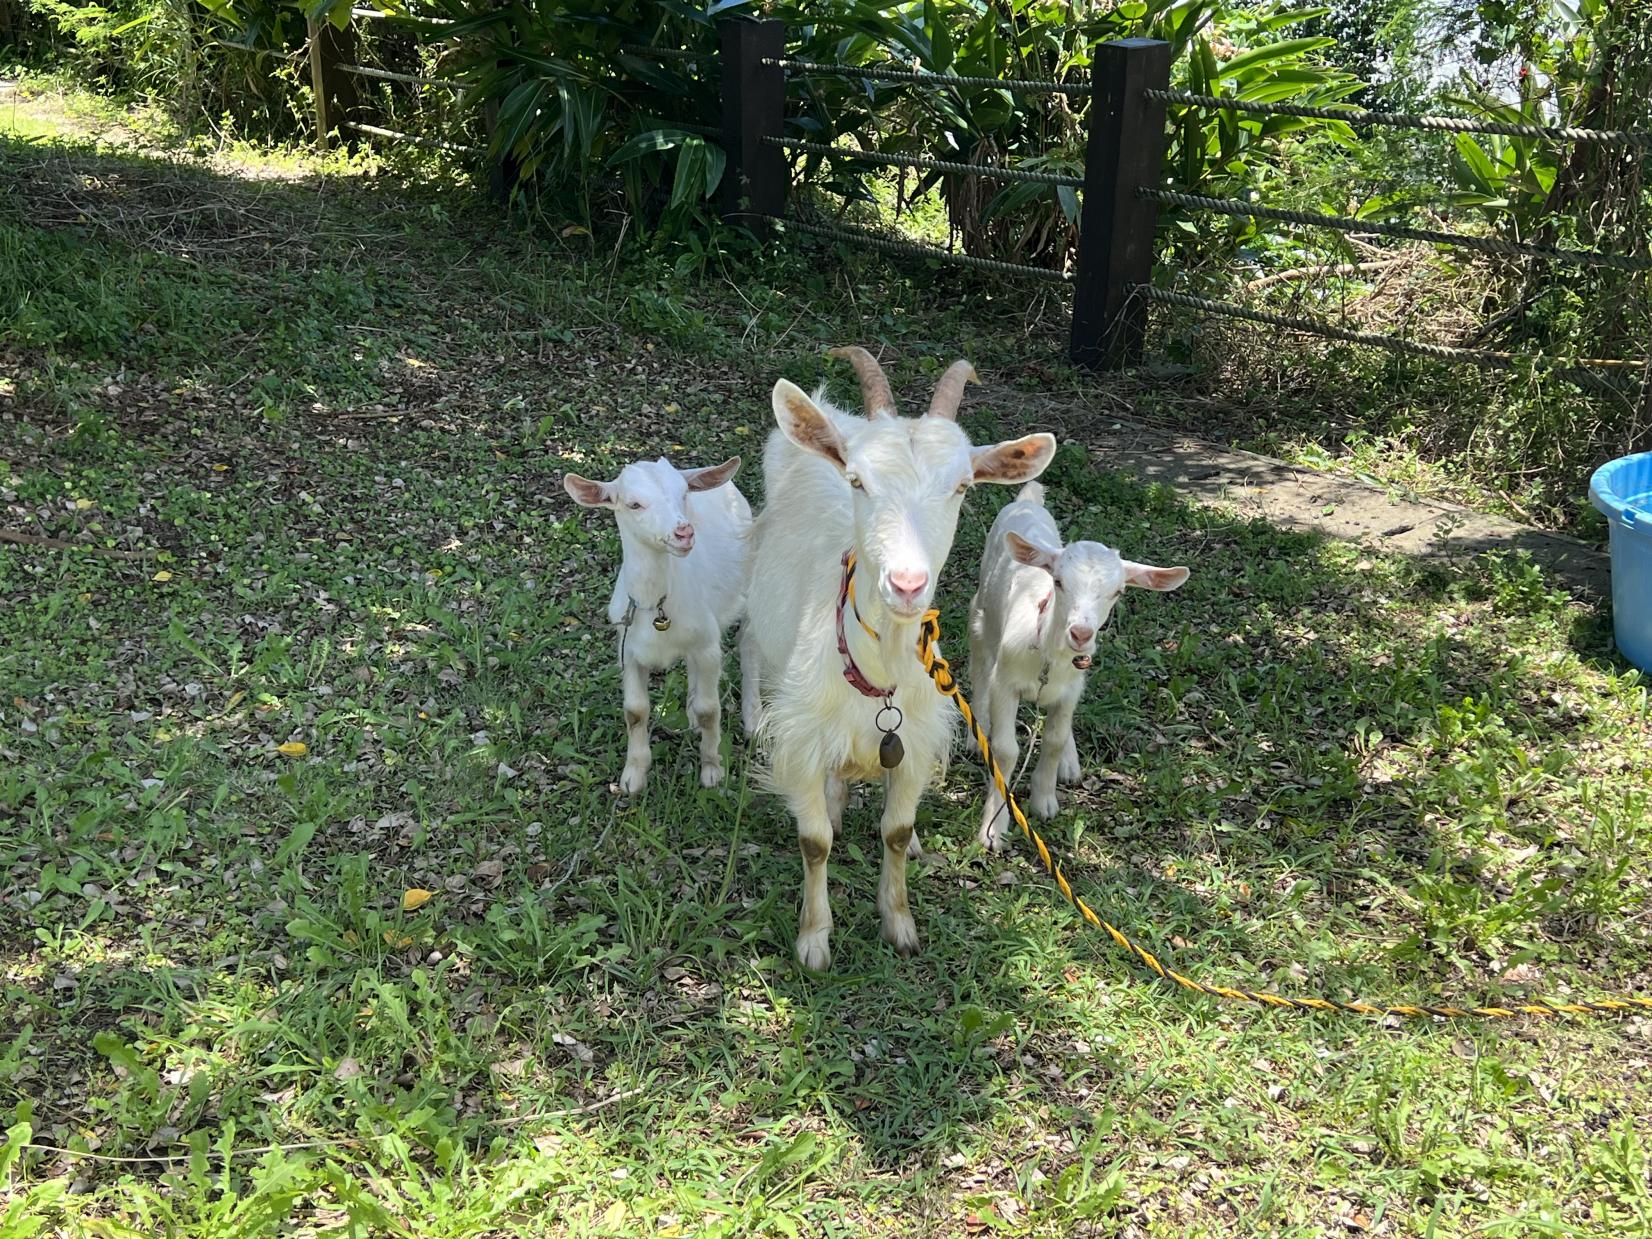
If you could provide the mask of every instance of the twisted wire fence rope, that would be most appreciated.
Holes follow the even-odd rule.
[[[886,166],[905,167],[962,175],[975,175],[998,180],[1067,187],[1083,188],[1083,178],[1070,175],[1022,169],[962,163],[919,156],[857,150],[799,139],[787,139],[770,135],[762,139],[767,144],[787,149]]]
[[[1581,358],[1554,358],[1436,344],[1397,336],[1346,329],[1322,321],[1247,307],[1137,284],[1132,291],[1149,302],[1197,310],[1214,315],[1281,327],[1351,343],[1366,345],[1406,354],[1499,367],[1506,367],[1528,362],[1542,362],[1559,369],[1647,369],[1652,360]]]
[[[691,62],[711,59],[715,54],[710,52],[702,53],[684,49],[658,48],[633,44],[621,44],[619,50],[628,54],[664,61],[676,61]]]
[[[368,124],[350,121],[340,121],[339,127],[394,141],[422,147],[459,153],[480,155],[486,152],[481,148],[413,135],[402,132]]]
[[[1647,258],[1508,241],[1390,223],[1270,207],[1161,188],[1142,187],[1137,195],[1155,202],[1233,216],[1276,221],[1352,233],[1395,237],[1451,246],[1497,256],[1532,256],[1629,271],[1652,270],[1652,259]]]
[[[940,74],[916,71],[813,62],[782,58],[764,57],[761,62],[765,66],[778,67],[800,73],[832,75],[872,81],[906,82],[930,86],[1001,89],[1016,93],[1057,93],[1073,95],[1086,95],[1092,93],[1091,83],[1069,83],[1051,80],[1016,79]]]
[[[1050,269],[956,253],[933,246],[883,237],[861,229],[848,229],[787,216],[784,220],[786,227],[828,238],[862,244],[889,252],[937,260],[959,266],[1026,278],[1065,283],[1071,282],[1071,275]]]
[[[336,67],[343,72],[365,77],[415,85],[439,87],[461,92],[466,88],[463,83],[449,79],[439,79],[351,64],[341,64]]]
[[[1450,132],[1481,133],[1562,141],[1586,141],[1607,144],[1652,146],[1652,131],[1606,130],[1557,126],[1546,126],[1442,116],[1370,111],[1346,107],[1328,107],[1283,103],[1266,103],[1173,90],[1148,89],[1143,92],[1147,98],[1165,102],[1236,111],[1257,115],[1274,115],[1342,121],[1355,126],[1381,126]]]

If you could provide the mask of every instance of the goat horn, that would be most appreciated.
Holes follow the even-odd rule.
[[[972,364],[965,360],[959,360],[952,364],[937,383],[927,414],[955,421],[966,383],[980,383]]]
[[[858,377],[868,417],[895,416],[897,409],[888,381],[878,362],[866,349],[856,346],[843,346],[829,350],[829,355],[850,361]]]

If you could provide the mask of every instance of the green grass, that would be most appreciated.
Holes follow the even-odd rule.
[[[567,466],[600,473],[643,451],[702,461],[741,451],[752,497],[773,378],[816,379],[825,342],[883,340],[899,350],[897,391],[965,352],[988,374],[965,420],[980,437],[997,431],[995,384],[1076,386],[1047,334],[1025,337],[1021,294],[808,251],[762,265],[737,252],[702,272],[509,225],[463,200],[363,180],[261,182],[75,146],[0,148],[20,201],[1,201],[0,525],[87,549],[0,547],[0,1113],[11,1128],[0,1235],[1230,1234],[1651,1234],[1649,1020],[1418,1026],[1235,1009],[1151,983],[1080,926],[1024,857],[987,857],[973,844],[981,774],[961,759],[919,817],[928,852],[911,881],[924,954],[901,962],[876,937],[874,805],[853,807],[834,858],[835,968],[811,979],[791,961],[800,865],[783,805],[749,787],[746,748],[732,740],[729,785],[702,792],[676,675],[657,698],[654,781],[635,805],[612,795],[624,745],[613,641],[601,618],[619,549],[611,524],[574,511],[557,484]],[[1107,471],[1068,445],[1047,478],[1065,526],[1195,573],[1183,591],[1121,608],[1079,718],[1087,781],[1051,828],[1085,897],[1188,972],[1227,983],[1404,1002],[1649,990],[1652,764],[1646,682],[1610,657],[1606,625],[1516,560],[1428,566],[1240,521]],[[961,651],[964,602],[998,494],[970,499],[942,599],[948,650]]]

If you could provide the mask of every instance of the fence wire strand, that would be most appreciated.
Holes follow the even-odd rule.
[[[465,89],[465,84],[449,79],[439,79],[351,64],[341,64],[336,66],[339,71],[365,77],[415,85],[439,87],[461,92]]]
[[[410,13],[386,12],[380,9],[357,7],[351,10],[351,18],[365,20],[401,21],[429,26],[446,26],[455,24],[453,19],[422,16]]]
[[[1146,285],[1135,285],[1132,292],[1150,302],[1202,311],[1206,313],[1280,327],[1351,343],[1373,346],[1395,352],[1497,367],[1543,362],[1556,369],[1601,368],[1623,370],[1648,369],[1652,360],[1580,358],[1554,358],[1531,354],[1524,355],[1490,350],[1464,348],[1412,340],[1397,336],[1346,329],[1318,320],[1278,313],[1156,288]]]
[[[684,49],[657,48],[644,45],[621,44],[619,50],[624,53],[664,61],[698,61],[709,60],[715,53],[702,53]]]
[[[1152,201],[1233,216],[1272,220],[1351,233],[1389,236],[1451,246],[1499,256],[1533,256],[1633,272],[1652,269],[1652,259],[1501,240],[1384,222],[1266,207],[1230,199],[1215,198],[1159,188],[1141,188],[1137,194]]]
[[[961,175],[971,175],[1000,180],[1076,188],[1083,188],[1083,178],[1070,175],[987,165],[968,164],[925,157],[866,151],[803,140],[765,136],[763,142],[781,148],[887,166],[907,167]]]
[[[1147,98],[1164,102],[1238,111],[1256,115],[1276,115],[1342,121],[1354,126],[1382,126],[1451,132],[1480,133],[1561,141],[1586,141],[1606,144],[1652,146],[1652,131],[1602,130],[1569,127],[1543,126],[1444,116],[1367,111],[1355,108],[1329,107],[1282,103],[1266,103],[1173,90],[1148,89],[1144,93]]]
[[[867,231],[817,223],[789,215],[783,221],[786,227],[824,237],[866,245],[889,252],[937,260],[951,264],[1003,274],[1063,283],[1072,282],[1068,274],[1050,269],[956,253],[933,246],[883,237]]]
[[[339,127],[390,140],[426,148],[468,154],[480,155],[486,152],[481,148],[413,135],[373,125],[349,121],[340,121]]]
[[[1093,93],[1090,83],[1066,83],[1052,80],[1008,79],[940,74],[916,71],[802,61],[785,58],[764,57],[761,64],[805,74],[825,74],[874,81],[908,82],[940,87],[957,87],[1003,89],[1016,93],[1056,93],[1074,95],[1087,95]]]

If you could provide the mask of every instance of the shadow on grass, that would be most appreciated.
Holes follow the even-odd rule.
[[[1119,1010],[1179,1027],[1209,1020],[1209,1002],[1151,987],[1072,916],[1026,862],[975,851],[980,768],[960,759],[919,820],[932,859],[912,881],[924,956],[901,963],[877,940],[873,804],[852,811],[832,864],[837,957],[831,977],[803,978],[790,960],[800,868],[784,807],[769,797],[698,791],[677,685],[666,692],[650,795],[622,811],[608,797],[624,743],[612,646],[600,618],[618,548],[610,527],[583,524],[550,483],[563,460],[623,454],[634,443],[755,458],[762,420],[742,437],[732,419],[594,422],[588,406],[557,408],[505,366],[493,421],[394,425],[370,419],[313,433],[255,422],[210,381],[178,411],[90,392],[111,428],[86,455],[43,433],[18,464],[19,510],[72,514],[79,494],[172,566],[19,554],[0,567],[26,728],[2,742],[17,831],[0,842],[14,884],[7,1010],[51,1045],[49,1067],[75,1090],[132,1091],[94,1031],[200,1058],[210,1088],[157,1080],[143,1104],[110,1114],[107,1147],[165,1149],[161,1128],[387,1128],[434,1148],[454,1133],[479,1146],[524,1109],[567,1109],[649,1081],[650,1095],[590,1123],[641,1150],[681,1123],[764,1134],[785,1114],[826,1112],[853,1130],[872,1166],[896,1171],[977,1142],[1030,1105],[1077,1124],[1146,1086],[1103,1039]],[[1105,641],[1078,724],[1088,783],[1046,830],[1087,899],[1150,947],[1206,980],[1379,1000],[1477,996],[1515,952],[1553,962],[1582,948],[1644,968],[1644,947],[1610,955],[1624,911],[1596,886],[1514,899],[1525,870],[1505,853],[1575,849],[1607,869],[1642,844],[1585,837],[1601,803],[1555,786],[1579,762],[1604,691],[1548,660],[1579,621],[1497,572],[1388,560],[1185,505],[1164,489],[1096,471],[1069,450],[1047,477],[1063,529],[1194,573],[1177,595],[1127,599]],[[116,317],[56,341],[66,352],[132,349],[122,387],[173,394],[190,366],[235,337],[256,374],[303,354],[306,382],[349,369],[330,325],[386,301],[303,260],[270,286],[235,279],[212,291],[240,332],[185,338],[190,273],[169,264],[147,291],[105,284]],[[946,648],[961,655],[965,603],[999,494],[970,500],[942,597]],[[428,353],[426,333],[452,326],[446,372],[493,365],[448,304],[411,327],[384,326],[380,359]],[[243,187],[220,256],[246,245],[267,191]],[[72,222],[55,222],[47,264],[89,277]],[[212,217],[220,184],[163,202],[177,220]],[[272,262],[307,250],[273,222]],[[399,907],[407,887],[437,892],[425,910]],[[169,263],[204,238],[164,234]],[[13,1102],[40,1084],[39,1074],[4,1085]],[[156,212],[118,245],[143,249]],[[300,737],[307,753],[285,765],[277,745]],[[361,254],[379,233],[327,241]],[[436,387],[411,406],[439,415]],[[693,357],[662,358],[692,381]],[[754,403],[773,375],[747,376]]]

